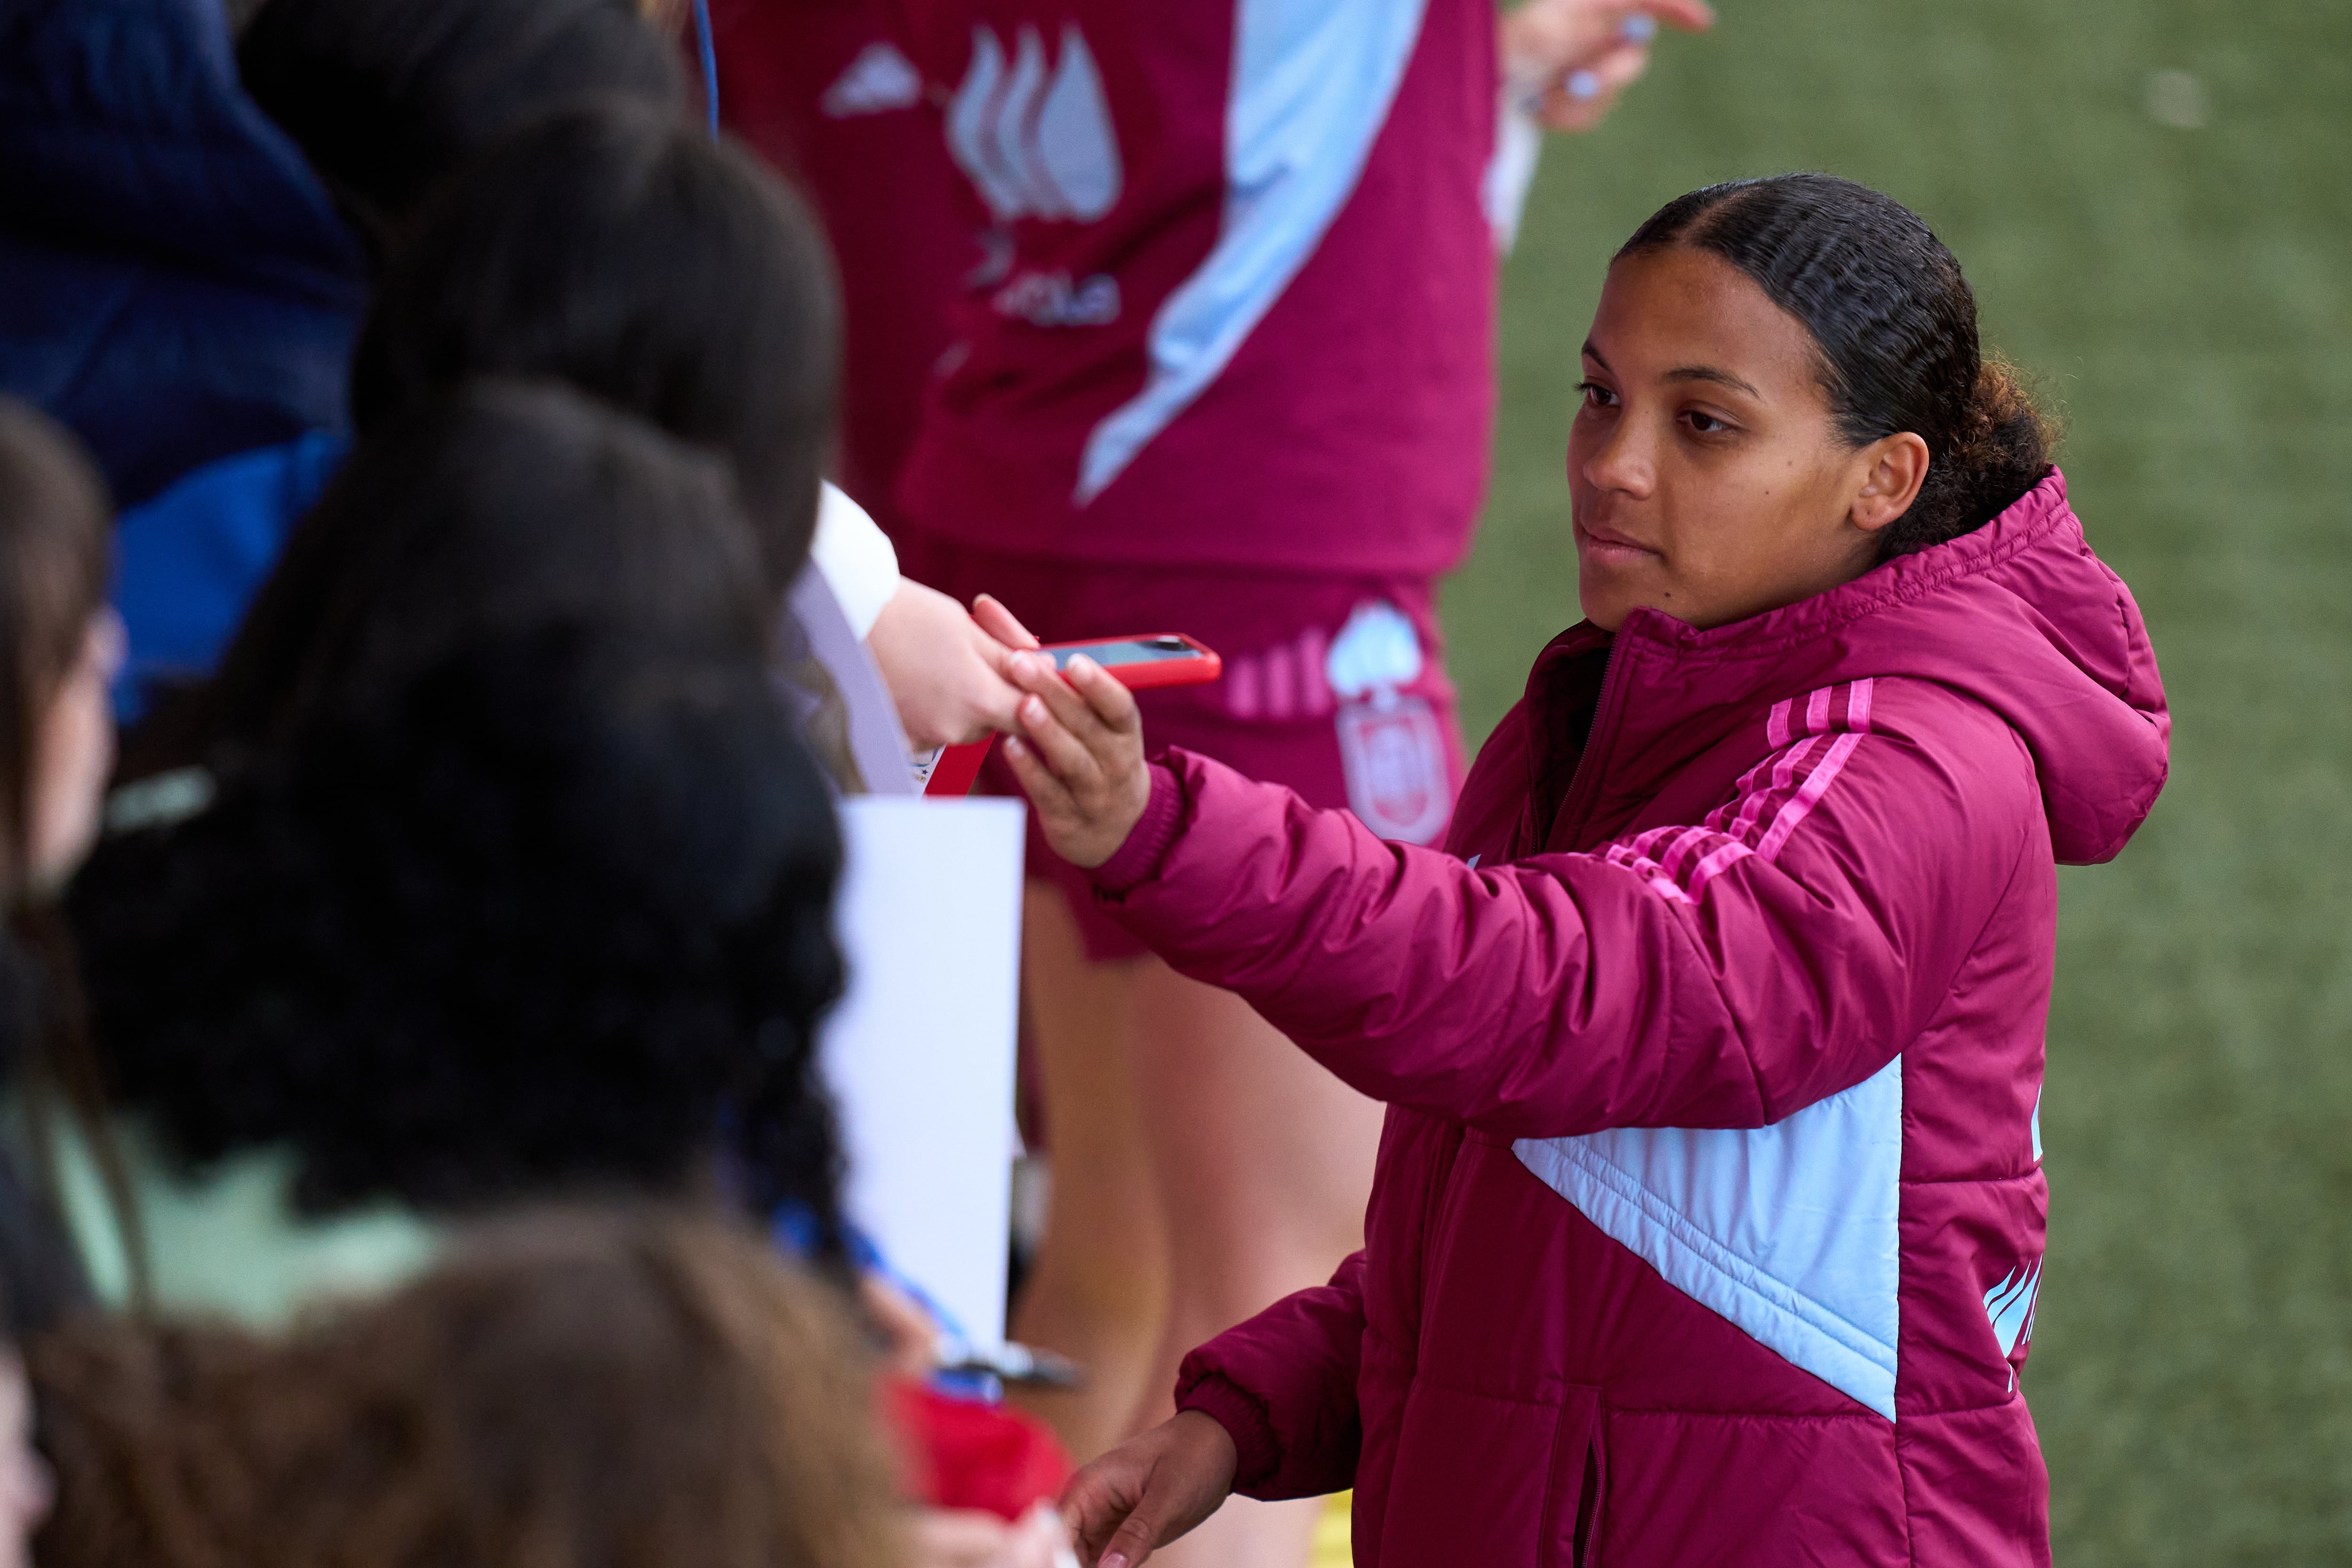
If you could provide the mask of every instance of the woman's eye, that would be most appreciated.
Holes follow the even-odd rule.
[[[1589,407],[1601,408],[1613,406],[1616,402],[1615,394],[1601,385],[1589,382],[1579,382],[1577,389]]]
[[[1700,411],[1694,410],[1685,412],[1685,417],[1697,434],[1709,434],[1727,430],[1732,427],[1727,422]]]

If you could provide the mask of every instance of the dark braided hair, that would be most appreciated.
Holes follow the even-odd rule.
[[[1928,447],[1930,471],[1911,508],[1881,533],[1881,559],[1924,550],[1980,528],[2027,493],[2049,473],[2053,429],[2005,364],[1981,356],[1975,299],[1955,257],[1916,214],[1892,198],[1857,183],[1825,174],[1797,173],[1712,185],[1675,199],[1644,223],[1618,252],[1620,257],[1678,246],[1720,256],[1755,282],[1772,301],[1804,325],[1820,350],[1822,380],[1841,434],[1856,448],[1905,430],[1919,435]]]

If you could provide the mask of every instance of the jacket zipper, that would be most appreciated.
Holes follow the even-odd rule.
[[[1592,1417],[1593,1427],[1587,1447],[1579,1506],[1571,1541],[1571,1568],[1600,1568],[1598,1550],[1601,1532],[1601,1511],[1606,1479],[1599,1432],[1601,1413],[1597,1405]]]
[[[1612,738],[1617,718],[1617,696],[1623,632],[1622,629],[1612,641],[1591,726],[1551,835],[1567,850],[1573,852],[1580,844],[1602,770],[1601,760]],[[1559,836],[1559,819],[1567,820],[1570,831],[1564,840]],[[1544,852],[1545,846],[1538,845],[1535,852]]]

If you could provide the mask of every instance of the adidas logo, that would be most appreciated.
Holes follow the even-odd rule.
[[[1042,37],[1033,26],[1019,27],[1010,54],[994,31],[975,27],[971,62],[948,109],[947,133],[950,151],[1000,223],[1023,217],[1093,222],[1111,210],[1122,192],[1123,168],[1098,68],[1076,24],[1064,26],[1057,57],[1049,67]]]
[[[841,119],[887,112],[913,107],[921,100],[923,84],[919,72],[905,56],[887,42],[875,42],[858,54],[824,92],[820,100],[820,110],[829,118]]]

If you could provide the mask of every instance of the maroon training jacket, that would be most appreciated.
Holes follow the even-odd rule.
[[[1390,1104],[1363,1250],[1325,1286],[1292,1296],[1193,1353],[1178,1404],[1213,1415],[1237,1441],[1240,1490],[1268,1499],[1355,1488],[1356,1561],[1370,1565],[2046,1564],[2046,1476],[2016,1373],[2027,1355],[2045,1230],[2037,1119],[2053,956],[2055,864],[2112,858],[2148,811],[2166,777],[2168,718],[2146,629],[2126,587],[2090,550],[2055,472],[1989,526],[1799,604],[1709,632],[1638,610],[1613,639],[1586,624],[1554,640],[1471,772],[1444,852],[1381,842],[1353,820],[1178,750],[1156,767],[1150,810],[1097,883],[1125,922],[1182,972],[1237,991],[1339,1077]]]

